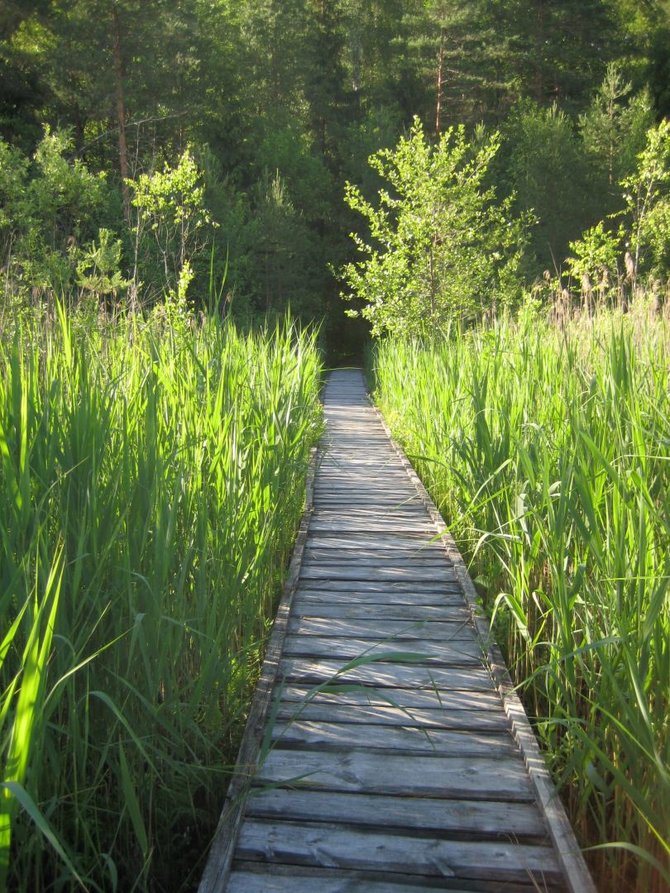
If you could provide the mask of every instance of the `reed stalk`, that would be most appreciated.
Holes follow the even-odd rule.
[[[0,340],[0,736],[0,889],[175,890],[197,875],[216,821],[280,583],[302,510],[308,454],[320,431],[320,364],[314,336],[287,324],[253,336],[212,320],[169,319],[158,310],[148,319],[129,317],[113,324],[59,309],[53,320],[29,315]]]
[[[377,400],[431,492],[465,555],[568,807],[603,890],[661,891],[670,883],[670,502],[670,332],[663,320],[644,321],[609,314],[557,328],[535,314],[516,322],[505,321],[430,344],[382,341],[373,360]]]

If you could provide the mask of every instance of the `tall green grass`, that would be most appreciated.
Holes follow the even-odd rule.
[[[470,565],[528,710],[532,714],[582,843],[592,848],[589,856],[603,890],[662,891],[670,884],[670,398],[670,332],[662,320],[640,326],[625,318],[606,316],[557,328],[533,314],[517,322],[506,322],[430,344],[381,341],[375,360],[376,396],[393,429],[434,496]]]
[[[320,366],[314,338],[287,325],[260,335],[240,335],[232,326],[155,315],[149,320],[131,318],[109,325],[61,311],[52,321],[28,317],[0,342],[0,890],[177,890],[197,876],[218,811],[280,580],[302,510],[308,456],[320,429]]]

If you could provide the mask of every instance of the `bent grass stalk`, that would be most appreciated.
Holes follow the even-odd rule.
[[[2,776],[0,855],[8,865],[7,883],[18,891],[81,883],[91,890],[174,888],[174,879],[200,870],[194,852],[203,854],[218,814],[273,605],[302,510],[308,454],[320,431],[320,367],[314,335],[298,332],[290,323],[257,335],[241,335],[231,326],[209,321],[200,326],[156,314],[148,320],[130,317],[113,326],[60,309],[55,322],[27,316],[13,338],[0,341],[0,564]],[[174,855],[181,851],[184,865],[175,867]]]
[[[638,328],[635,319],[606,316],[558,330],[537,317],[458,335],[447,342],[428,345],[384,341],[375,357],[377,398],[395,434],[417,466],[465,554],[494,619],[496,633],[540,735],[583,844],[595,847],[590,856],[603,888],[661,892],[670,882],[670,511],[670,398],[669,393],[670,337],[662,320]]]

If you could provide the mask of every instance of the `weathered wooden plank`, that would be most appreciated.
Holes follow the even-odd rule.
[[[410,552],[415,552],[419,555],[427,554],[432,556],[445,554],[440,541],[424,535],[417,536],[413,534],[370,535],[366,532],[354,533],[320,533],[311,530],[308,542],[311,547],[324,549],[335,550],[339,549],[348,550],[357,548],[371,550],[383,555],[389,552],[393,552],[397,549]]]
[[[447,642],[439,642],[423,639],[403,640],[398,637],[382,641],[379,637],[369,638],[310,636],[300,636],[290,635],[285,638],[284,653],[287,657],[296,656],[304,656],[354,660],[362,656],[374,658],[382,654],[386,661],[396,660],[403,663],[436,664],[440,665],[475,666],[482,665],[483,656],[480,644],[474,640],[460,639]]]
[[[332,500],[337,502],[354,501],[363,505],[369,505],[374,499],[375,505],[379,499],[382,505],[387,501],[394,505],[419,505],[423,507],[422,502],[415,491],[395,485],[391,485],[384,487],[380,485],[373,487],[369,481],[361,482],[355,488],[349,483],[345,485],[332,483],[322,484],[315,490],[315,503],[327,500]]]
[[[299,603],[304,606],[332,606],[336,608],[341,606],[379,608],[374,616],[382,614],[392,619],[395,608],[425,607],[440,610],[463,610],[465,605],[461,591],[449,584],[443,588],[432,588],[421,590],[405,590],[386,587],[369,590],[362,589],[357,585],[345,586],[338,588],[327,586],[308,586],[305,580],[305,587],[299,590]]]
[[[282,659],[280,670],[281,678],[286,682],[299,682],[310,685],[330,684],[338,682],[360,683],[381,688],[419,688],[431,690],[452,689],[493,690],[494,686],[489,672],[482,666],[453,667],[423,666],[393,662],[375,655],[367,655],[367,662],[344,662],[331,659],[317,659],[312,657]]]
[[[352,566],[382,569],[410,571],[433,570],[437,572],[447,570],[452,566],[445,556],[436,551],[432,552],[407,550],[409,554],[405,555],[387,551],[374,552],[370,550],[371,554],[362,554],[362,550],[350,549],[331,549],[329,554],[323,553],[317,561],[309,554],[305,556],[305,565],[308,570],[317,567],[324,567],[329,570],[340,567],[347,568]]]
[[[399,546],[390,550],[380,548],[360,546],[355,543],[342,544],[338,545],[325,542],[317,545],[310,542],[305,551],[305,560],[329,562],[336,560],[348,562],[353,556],[362,560],[369,559],[387,563],[391,561],[410,565],[421,561],[438,562],[444,559],[444,554],[439,546],[431,548],[430,547],[412,546],[407,547]]]
[[[374,492],[386,493],[391,489],[397,492],[407,493],[414,492],[407,488],[407,476],[404,469],[387,466],[382,473],[367,469],[358,471],[347,467],[321,467],[320,471],[318,489],[331,489],[353,492],[359,487]]]
[[[454,621],[421,621],[417,619],[412,621],[382,620],[374,620],[323,618],[293,616],[289,623],[289,632],[293,635],[340,637],[362,637],[375,640],[412,640],[417,639],[443,641],[452,641],[458,639],[472,640],[473,636],[472,626],[466,620]]]
[[[370,877],[367,873],[341,872],[328,868],[302,875],[298,874],[299,867],[290,865],[287,874],[278,874],[279,865],[274,864],[270,867],[258,866],[252,868],[246,863],[240,863],[240,867],[232,872],[226,893],[425,893],[434,887],[406,883],[401,875],[397,876],[397,882]],[[459,890],[449,887],[450,893],[471,893],[471,891]],[[528,887],[524,887],[523,893],[537,893]],[[504,893],[518,893],[506,887]]]
[[[318,590],[333,592],[342,591],[350,593],[353,599],[357,593],[386,593],[390,600],[400,593],[411,594],[426,593],[443,594],[456,591],[462,594],[457,578],[454,574],[444,581],[420,580],[411,581],[407,580],[335,580],[312,578],[303,581],[308,589],[313,591]]]
[[[436,877],[509,880],[526,880],[533,876],[540,886],[543,878],[558,879],[559,872],[555,856],[551,848],[500,841],[457,841],[371,832],[361,829],[344,828],[338,824],[284,823],[249,819],[243,824],[238,850],[240,858],[285,861],[306,865],[321,865],[354,869],[396,871]]]
[[[292,611],[293,617],[329,618],[343,620],[368,620],[375,623],[382,613],[385,620],[423,623],[433,621],[469,622],[470,614],[467,608],[461,604],[420,605],[415,602],[404,604],[376,602],[371,604],[353,602],[349,599],[342,599],[334,603],[323,596],[309,597],[302,594],[293,601]]]
[[[315,509],[311,529],[318,532],[323,528],[354,532],[405,533],[424,534],[427,538],[434,534],[434,529],[426,521],[425,515],[420,509],[404,506],[389,506],[372,512],[358,511],[356,507],[336,509],[319,508]]]
[[[349,508],[318,508],[313,512],[312,524],[324,518],[331,520],[358,520],[362,521],[384,519],[397,523],[401,522],[423,527],[428,531],[434,529],[429,520],[419,506],[400,503],[389,506],[379,506],[374,505],[362,506],[356,506]]]
[[[405,558],[394,554],[363,555],[352,549],[345,552],[332,553],[328,556],[324,555],[319,560],[315,560],[311,555],[306,555],[303,567],[306,573],[322,567],[329,572],[340,569],[344,571],[363,568],[378,571],[388,571],[392,576],[401,573],[405,575],[418,574],[420,579],[421,573],[433,573],[438,575],[448,573],[451,565],[444,557],[437,554],[430,555],[426,553],[410,556]]]
[[[347,713],[337,716],[337,706],[380,707],[380,718],[386,708],[401,708],[406,719],[416,715],[418,722],[429,722],[434,710],[438,724],[447,727],[448,721],[462,712],[486,711],[490,715],[498,715],[503,725],[508,725],[507,717],[500,713],[501,699],[499,694],[492,686],[488,689],[463,689],[453,688],[435,689],[374,687],[368,685],[344,683],[321,688],[293,683],[283,685],[280,690],[282,705],[288,705],[292,701],[304,702],[308,706],[323,705],[334,712],[330,716],[342,722]],[[360,715],[360,710],[354,710],[349,713],[353,717]]]
[[[396,724],[346,723],[333,722],[331,718],[318,720],[302,717],[275,722],[272,729],[272,739],[275,746],[325,750],[363,749],[367,752],[383,752],[385,758],[388,752],[407,754],[411,756],[416,753],[447,755],[451,757],[484,756],[510,756],[517,753],[511,738],[505,734],[499,735],[471,730],[448,730],[411,724],[411,719],[406,726],[396,710]]]
[[[257,784],[279,784],[325,790],[402,795],[413,797],[429,796],[451,798],[480,799],[499,799],[513,801],[532,801],[534,794],[521,757],[467,757],[415,754],[410,761],[405,756],[387,755],[381,760],[377,754],[354,750],[340,753],[332,752],[317,753],[301,749],[273,749],[268,755],[256,776]]]
[[[316,722],[336,722],[354,725],[364,724],[382,726],[398,726],[457,731],[502,733],[509,732],[509,723],[499,709],[467,709],[455,710],[450,713],[443,709],[428,709],[411,706],[399,707],[372,705],[330,704],[308,700],[303,702],[282,701],[277,713],[277,722],[302,720]]]
[[[357,493],[357,486],[366,491],[370,491],[384,498],[394,496],[401,502],[403,497],[414,502],[422,503],[421,499],[405,475],[404,481],[400,476],[403,471],[401,466],[395,466],[383,457],[367,456],[373,464],[349,464],[338,459],[334,465],[323,470],[318,482],[318,492],[349,492],[352,496]],[[371,502],[370,507],[375,505]]]
[[[278,789],[253,789],[248,803],[247,814],[259,818],[273,818],[290,817],[293,821],[340,822],[345,825],[364,825],[386,831],[416,830],[469,837],[502,837],[506,840],[512,839],[542,837],[547,833],[544,824],[533,804],[496,801],[451,800],[328,792],[326,796],[320,791]]]
[[[429,889],[491,893],[560,889],[560,859],[549,847],[544,820],[533,799],[536,789],[509,734],[509,723],[489,668],[483,666],[487,631],[473,627],[472,585],[442,521],[366,398],[361,376],[349,371],[332,375],[326,390],[326,425],[302,567],[279,667],[271,729],[272,746],[254,782],[264,790],[250,799],[229,885],[202,889],[206,893],[398,893]]]
[[[400,565],[385,566],[383,563],[361,562],[354,561],[347,565],[332,563],[317,564],[312,562],[305,561],[301,570],[301,580],[380,582],[387,581],[393,583],[404,582],[408,584],[429,583],[437,584],[453,582],[454,576],[446,564],[441,567],[428,565],[415,567],[404,567]]]
[[[368,517],[350,516],[320,516],[314,520],[310,528],[311,532],[340,534],[347,533],[362,533],[366,534],[375,533],[403,535],[410,534],[416,534],[429,539],[434,535],[434,529],[430,528],[423,520],[412,520],[408,518],[402,518],[399,514],[394,518],[389,516]]]

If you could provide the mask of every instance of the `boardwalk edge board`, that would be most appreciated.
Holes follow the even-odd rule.
[[[213,837],[204,871],[198,889],[198,893],[213,893],[224,890],[229,876],[234,851],[239,834],[247,796],[257,765],[265,730],[265,726],[275,684],[278,677],[293,597],[297,589],[313,506],[314,484],[319,454],[318,447],[311,451],[305,486],[305,505],[292,553],[287,575],[267,646],[259,679],[255,690],[232,778],[225,799],[220,819]]]
[[[495,683],[503,701],[505,711],[511,725],[511,731],[521,751],[560,864],[571,893],[597,893],[596,889],[571,825],[556,789],[521,701],[516,691],[499,647],[492,639],[490,630],[481,609],[475,587],[464,561],[446,524],[429,493],[400,446],[395,440],[381,412],[368,394],[368,399],[399,458],[416,488],[437,529],[450,563],[460,583]]]

